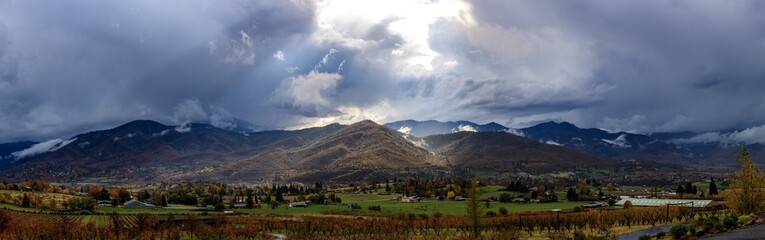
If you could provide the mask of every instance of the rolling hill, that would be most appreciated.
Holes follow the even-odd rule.
[[[577,168],[610,168],[615,166],[615,162],[608,159],[592,156],[567,147],[545,144],[508,133],[500,132],[460,132],[456,133],[430,136],[424,139],[433,150],[445,158],[447,162],[456,168],[464,168],[498,172],[511,172],[515,171],[540,172],[571,170]]]

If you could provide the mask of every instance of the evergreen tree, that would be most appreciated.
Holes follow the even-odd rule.
[[[709,195],[717,195],[718,193],[718,192],[715,180],[716,179],[712,178],[711,179],[709,187]]]
[[[99,200],[110,200],[110,194],[107,188],[105,187],[103,187],[100,193]]]
[[[161,197],[161,201],[160,206],[163,207],[167,207],[168,201],[167,197],[163,194]]]
[[[566,199],[569,201],[577,201],[578,199],[578,195],[574,189],[573,187],[569,187],[569,188],[566,194]]]
[[[283,199],[282,193],[281,191],[277,191],[275,196],[275,200],[280,203],[285,201],[284,197]]]
[[[30,205],[30,200],[27,194],[24,194],[22,200],[21,206],[25,208],[29,208],[31,204]]]
[[[694,189],[695,186],[691,183],[690,182],[686,184],[685,188],[685,192],[688,194],[696,195],[696,191]]]
[[[681,195],[685,194],[685,189],[682,185],[678,185],[677,190],[676,188],[676,192],[678,196],[683,196]]]
[[[255,204],[254,205],[254,200],[252,196],[250,195],[248,195],[246,199],[246,208],[251,209],[253,208]]]

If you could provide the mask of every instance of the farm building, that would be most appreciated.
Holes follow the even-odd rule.
[[[97,202],[97,206],[110,206],[112,205],[112,201],[106,200],[100,200],[98,201]]]
[[[141,202],[134,199],[126,202],[123,205],[124,208],[134,209],[138,209],[155,208],[155,205],[142,202]]]
[[[614,205],[623,206],[626,201],[630,201],[633,207],[634,206],[648,207],[655,206],[664,206],[668,205],[677,206],[691,207],[698,208],[702,208],[710,206],[713,204],[713,200],[687,199],[656,199],[634,198],[626,198],[619,201]]]
[[[582,208],[594,208],[607,207],[609,206],[608,203],[604,202],[591,202],[591,203],[583,205],[582,204]]]
[[[305,202],[294,202],[289,204],[289,207],[307,207],[307,203]]]

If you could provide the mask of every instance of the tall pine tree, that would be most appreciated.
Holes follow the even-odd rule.
[[[717,195],[718,193],[718,192],[715,180],[716,179],[712,178],[711,179],[709,187],[709,195]]]

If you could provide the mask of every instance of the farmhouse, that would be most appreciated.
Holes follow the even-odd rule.
[[[133,199],[124,203],[123,207],[125,208],[132,209],[140,209],[155,208],[155,205],[142,202]]]
[[[712,205],[714,201],[710,200],[684,199],[657,199],[635,198],[626,198],[619,201],[614,205],[623,206],[626,201],[630,201],[633,207],[634,206],[648,207],[655,206],[667,206],[665,205],[699,208],[704,208]]]

